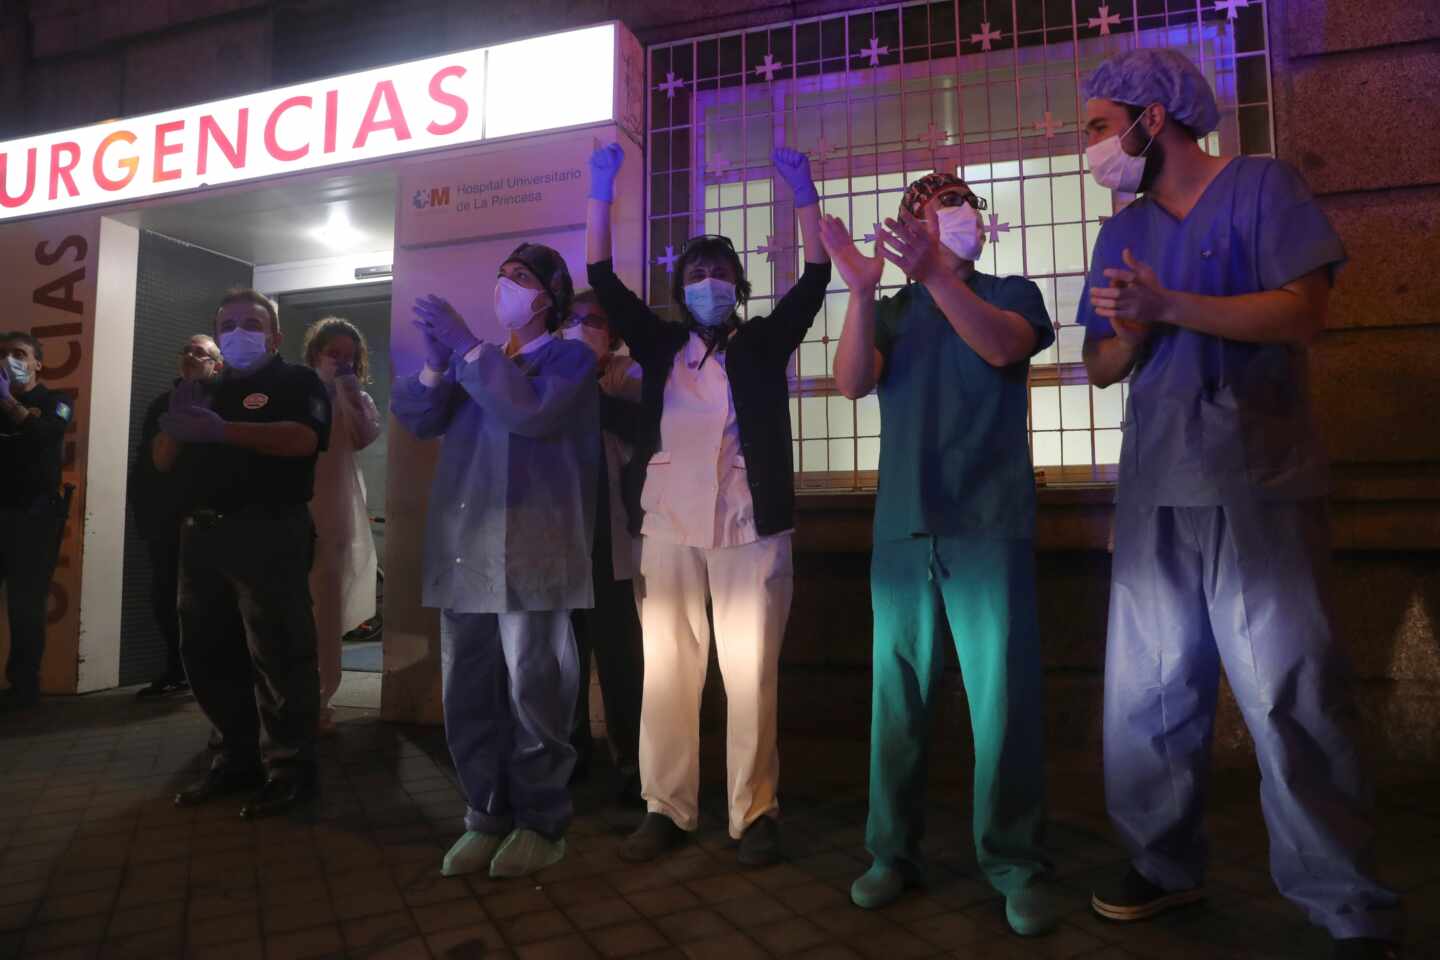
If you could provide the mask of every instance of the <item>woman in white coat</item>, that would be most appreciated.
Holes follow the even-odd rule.
[[[333,732],[334,722],[330,702],[341,681],[341,642],[344,634],[375,615],[377,557],[368,515],[365,484],[355,455],[380,436],[381,417],[371,397],[360,386],[368,381],[368,348],[362,332],[347,320],[331,317],[319,320],[306,331],[304,361],[317,372],[331,396],[332,426],[329,447],[318,456],[311,510],[317,537],[310,582],[317,631],[321,702],[320,732]]]

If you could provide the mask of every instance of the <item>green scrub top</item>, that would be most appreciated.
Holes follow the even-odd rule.
[[[881,448],[874,539],[899,540],[919,536],[1025,539],[1034,537],[1035,487],[1027,430],[1027,387],[1029,358],[1001,369],[991,366],[960,338],[923,285],[912,284],[877,304],[876,345],[886,360],[877,391],[882,415]],[[1023,277],[997,277],[976,271],[967,282],[972,292],[990,304],[1021,315],[1037,332],[1032,356],[1050,346],[1056,338],[1038,286]]]

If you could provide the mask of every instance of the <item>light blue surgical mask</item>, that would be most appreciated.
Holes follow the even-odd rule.
[[[267,338],[266,333],[241,329],[235,329],[222,333],[217,340],[224,360],[228,367],[238,371],[248,369],[262,359],[268,354]]]
[[[708,327],[720,326],[727,322],[733,313],[737,302],[735,284],[712,277],[684,286],[684,294],[686,307],[699,324]]]
[[[12,356],[6,358],[7,365],[10,373],[10,379],[16,383],[22,385],[29,383],[31,374],[27,362],[20,358]]]

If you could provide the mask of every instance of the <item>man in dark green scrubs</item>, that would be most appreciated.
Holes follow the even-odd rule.
[[[974,269],[984,241],[979,215],[984,203],[951,174],[930,174],[908,187],[899,219],[877,228],[877,256],[861,256],[843,223],[827,217],[821,235],[851,294],[835,364],[836,384],[851,399],[878,389],[883,424],[872,565],[874,628],[870,795],[867,844],[875,863],[852,887],[852,900],[861,907],[883,907],[921,880],[927,738],[937,682],[944,668],[942,615],[955,639],[975,736],[974,836],[979,864],[992,886],[1007,898],[1007,918],[1014,932],[1030,936],[1052,930],[1059,920],[1041,842],[1045,820],[1041,658],[1036,617],[1034,550],[1035,491],[1026,429],[1028,360],[1054,342],[1054,333],[1038,287],[1026,278],[989,276]],[[899,266],[910,282],[895,295],[875,300],[885,258]]]

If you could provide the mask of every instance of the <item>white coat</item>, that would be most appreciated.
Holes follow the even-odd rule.
[[[381,429],[380,415],[371,397],[360,388],[354,376],[337,377],[332,384],[332,426],[329,447],[317,457],[311,512],[317,534],[310,582],[317,632],[322,709],[339,686],[341,674],[341,637],[375,614],[377,559],[368,513],[365,484],[355,454],[377,439]]]

